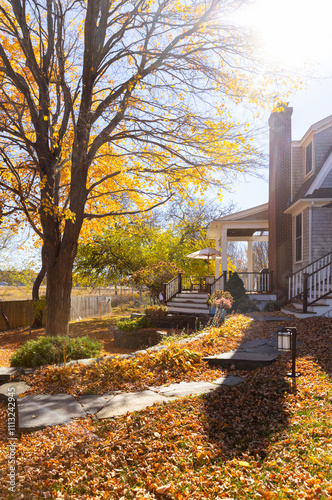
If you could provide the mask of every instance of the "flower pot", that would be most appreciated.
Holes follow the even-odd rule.
[[[214,316],[216,311],[216,309],[211,305],[209,305],[209,314],[210,316]]]
[[[215,311],[214,317],[214,321],[219,323],[223,323],[226,315],[226,310],[224,309],[219,309],[218,307]]]

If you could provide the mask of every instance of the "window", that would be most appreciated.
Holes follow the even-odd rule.
[[[301,261],[302,261],[302,213],[296,216],[295,241],[295,258],[296,262]]]
[[[310,173],[312,169],[312,142],[310,142],[310,143],[306,148],[305,163],[306,161],[306,175]]]

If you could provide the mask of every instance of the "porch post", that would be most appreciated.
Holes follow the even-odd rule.
[[[227,271],[227,228],[223,228],[222,231],[222,235],[221,240],[222,248],[221,250],[222,254],[222,270],[221,268],[222,273],[225,271]]]
[[[252,250],[253,244],[252,240],[249,240],[247,241],[248,245],[248,272],[253,272],[253,254]]]
[[[215,262],[215,279],[219,278],[220,274],[220,259],[216,257]],[[215,249],[219,251],[220,249],[220,243],[219,239],[216,239],[215,242]]]

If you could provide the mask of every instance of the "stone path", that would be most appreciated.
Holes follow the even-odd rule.
[[[202,359],[207,362],[212,366],[218,366],[224,368],[233,368],[245,370],[249,370],[264,367],[274,362],[278,358],[277,339],[276,337],[271,339],[257,339],[243,343],[237,350],[232,351],[213,356],[209,356]]]
[[[218,387],[236,385],[244,380],[239,377],[229,376],[220,378],[212,383],[204,382],[181,382],[167,386],[155,387],[140,392],[118,393],[109,393],[102,395],[86,395],[80,396],[76,399],[68,394],[40,395],[30,395],[17,398],[18,429],[22,432],[29,432],[39,430],[49,426],[66,424],[77,418],[83,418],[93,414],[98,420],[122,415],[128,412],[141,410],[156,403],[166,402],[191,395],[197,395],[213,391]]]
[[[134,411],[138,411],[157,403],[166,402],[191,395],[199,395],[213,391],[217,388],[238,385],[244,380],[240,377],[230,376],[222,377],[212,382],[182,382],[160,387],[151,386],[146,391],[125,393],[119,392],[112,392],[101,395],[82,395],[76,399],[69,394],[37,395],[23,395],[30,388],[26,383],[13,381],[19,370],[12,368],[0,368],[0,399],[7,399],[8,391],[15,394],[17,405],[17,427],[20,432],[29,432],[55,425],[66,424],[77,418],[84,418],[89,415],[93,415],[98,419],[110,418]],[[274,336],[272,339],[257,339],[243,343],[238,350],[204,358],[212,365],[217,365],[227,368],[252,369],[270,364],[278,358],[277,340]],[[148,349],[152,351],[164,348],[166,346],[156,346]],[[82,360],[85,364],[89,364],[97,360]],[[137,356],[137,352],[130,355],[122,355],[121,357]],[[79,363],[80,360],[68,363],[73,364]],[[279,320],[274,317],[274,321]]]

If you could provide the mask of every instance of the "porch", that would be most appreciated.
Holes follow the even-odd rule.
[[[228,242],[246,242],[248,246],[248,272],[242,274],[246,290],[252,294],[260,289],[258,274],[253,271],[253,242],[268,241],[268,233],[269,229],[268,214],[269,205],[267,203],[262,205],[235,213],[212,221],[208,229],[207,234],[208,239],[214,240],[216,250],[221,251],[221,259],[216,257],[215,264],[215,280],[227,272],[228,256],[227,250]]]
[[[232,272],[225,271],[222,275],[217,278],[213,276],[198,277],[192,276],[187,276],[180,273],[167,283],[163,284],[163,296],[167,306],[167,310],[172,313],[203,314],[209,314],[209,309],[206,302],[208,294],[212,294],[216,290],[224,290],[227,282],[231,276]],[[272,300],[276,300],[276,296],[272,293],[273,285],[273,275],[267,269],[260,272],[237,272],[240,278],[243,282],[247,293],[250,299],[254,299],[258,301],[258,307],[263,310],[267,302]]]

